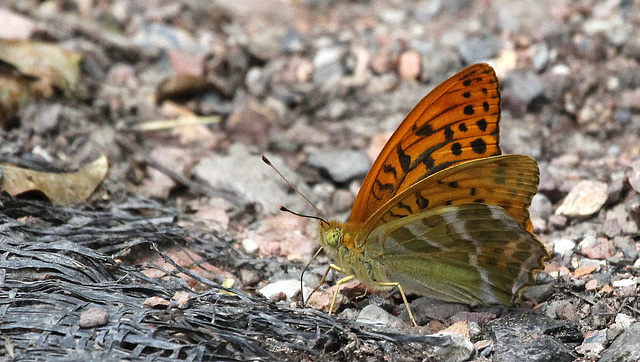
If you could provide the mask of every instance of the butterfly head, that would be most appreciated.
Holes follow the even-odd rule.
[[[318,235],[319,241],[324,250],[330,254],[334,255],[336,250],[344,243],[345,239],[345,233],[341,223],[334,221],[327,222],[319,222],[319,231]]]
[[[343,239],[343,235],[342,230],[337,228],[333,228],[327,232],[324,238],[328,246],[334,248],[341,243],[342,243]]]
[[[319,241],[324,250],[334,256],[339,249],[344,248],[353,249],[355,245],[354,233],[351,232],[348,224],[335,221],[330,221],[328,222],[320,222],[319,225],[319,234],[318,232]]]

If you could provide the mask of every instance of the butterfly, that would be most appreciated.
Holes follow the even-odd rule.
[[[534,236],[528,209],[537,189],[539,173],[536,161],[525,155],[502,155],[499,145],[499,126],[501,103],[498,80],[494,70],[487,64],[475,64],[464,69],[437,86],[414,107],[387,142],[365,178],[356,198],[348,222],[320,221],[318,238],[322,248],[338,262],[329,266],[320,284],[324,283],[329,270],[334,269],[348,275],[337,282],[329,312],[333,312],[339,286],[355,278],[372,289],[398,288],[412,322],[416,324],[405,293],[412,293],[446,301],[473,305],[494,304],[512,304],[519,296],[523,288],[533,283],[535,273],[541,269],[549,255],[543,244]]]

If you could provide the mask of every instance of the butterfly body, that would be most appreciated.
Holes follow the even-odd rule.
[[[472,304],[510,304],[517,298],[524,287],[533,283],[534,274],[541,268],[549,253],[533,234],[528,208],[538,186],[538,168],[535,160],[523,155],[501,155],[499,143],[500,96],[495,71],[486,64],[476,64],[465,69],[442,83],[418,103],[392,135],[369,171],[357,196],[348,222],[321,222],[319,228],[319,243],[338,263],[332,267],[348,275],[337,284],[356,278],[373,289],[398,287],[406,303],[404,290],[442,300]]]

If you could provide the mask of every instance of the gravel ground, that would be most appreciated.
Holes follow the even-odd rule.
[[[19,90],[0,96],[0,154],[4,161],[42,170],[76,169],[106,154],[110,172],[88,200],[73,207],[79,210],[135,209],[144,216],[146,200],[175,212],[177,226],[225,236],[239,253],[256,263],[250,268],[208,264],[209,271],[222,280],[235,280],[235,289],[264,296],[278,305],[297,308],[300,272],[315,250],[317,222],[278,212],[279,205],[310,215],[315,212],[259,159],[266,153],[274,165],[328,216],[347,217],[357,191],[376,154],[405,115],[429,90],[467,65],[486,61],[495,68],[501,83],[503,106],[500,138],[503,152],[529,155],[539,161],[541,185],[530,209],[535,232],[553,257],[516,308],[471,307],[436,303],[412,295],[412,307],[422,326],[409,326],[399,294],[368,294],[357,283],[346,286],[338,315],[342,324],[371,312],[397,334],[428,335],[445,330],[457,333],[451,352],[435,348],[419,358],[488,361],[640,361],[640,307],[638,303],[640,220],[640,3],[626,0],[588,1],[378,1],[286,0],[197,2],[156,0],[141,2],[94,0],[58,1],[6,0],[0,9],[0,41],[0,74]],[[406,350],[393,350],[380,343],[325,348],[321,359],[398,360],[418,358]],[[318,257],[304,279],[312,288],[330,261],[326,256]],[[141,125],[166,124],[170,120],[203,122],[150,130]],[[288,355],[271,348],[267,358],[300,360],[304,354]],[[123,261],[132,266],[161,261],[131,255]],[[327,310],[327,292],[322,292],[314,307]],[[13,356],[6,338],[2,357]],[[34,46],[34,41],[50,43],[55,49]],[[63,55],[54,65],[46,63],[61,51]],[[188,284],[194,291],[207,285]],[[204,249],[193,253],[208,259]],[[176,262],[187,267],[190,260]]]

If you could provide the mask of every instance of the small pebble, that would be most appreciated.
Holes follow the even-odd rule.
[[[93,307],[81,313],[78,323],[78,326],[82,328],[88,328],[106,325],[108,321],[108,313],[106,309],[101,307]]]
[[[356,321],[362,323],[375,324],[388,326],[393,327],[400,327],[404,326],[404,322],[397,317],[392,315],[383,309],[377,306],[373,305],[368,305],[363,308],[358,317]]]
[[[574,216],[589,216],[600,210],[607,200],[608,196],[608,185],[602,182],[590,180],[584,180],[576,184],[566,197],[560,206],[557,208],[555,213],[559,215]]]
[[[270,300],[275,296],[280,293],[284,293],[287,301],[291,301],[300,291],[300,281],[296,279],[289,279],[287,280],[282,280],[271,283],[259,289],[258,292],[266,298]]]
[[[420,75],[421,67],[421,61],[420,54],[415,51],[408,51],[401,54],[398,61],[398,72],[401,79],[406,80],[415,80]]]

